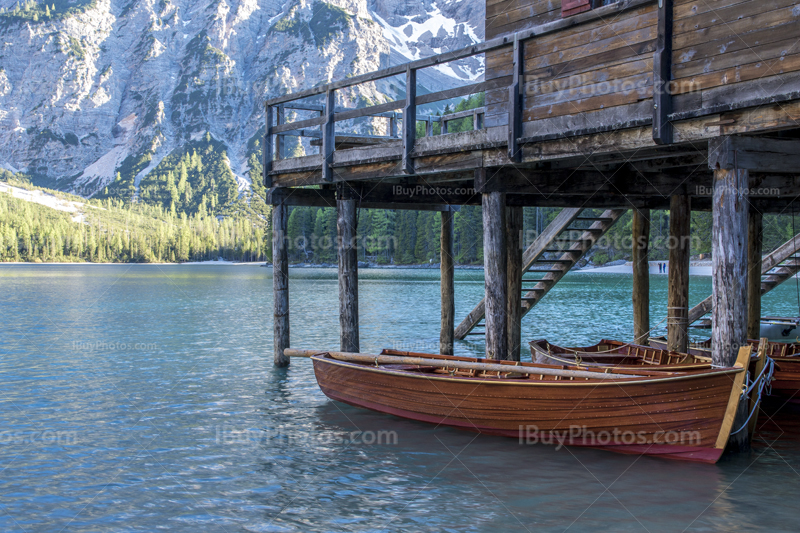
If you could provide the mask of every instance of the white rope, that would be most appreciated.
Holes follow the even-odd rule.
[[[774,371],[774,360],[767,356],[764,367],[758,376],[754,379],[752,384],[748,387],[744,388],[742,392],[742,398],[746,397],[749,392],[758,384],[759,385],[757,398],[746,420],[740,428],[730,433],[730,435],[734,435],[740,432],[747,427],[752,417],[760,405],[762,394],[766,387],[768,390],[768,394],[770,394],[770,385]]]

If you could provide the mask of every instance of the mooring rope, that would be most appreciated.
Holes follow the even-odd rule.
[[[768,396],[771,392],[771,383],[775,365],[774,360],[766,356],[765,364],[758,376],[753,381],[749,386],[743,388],[741,398],[746,398],[749,393],[758,385],[758,395],[750,412],[746,420],[740,428],[730,433],[730,435],[734,435],[740,432],[747,427],[752,417],[761,403],[762,395],[766,387]]]

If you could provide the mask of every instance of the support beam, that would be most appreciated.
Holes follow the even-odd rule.
[[[454,250],[453,244],[454,218],[454,210],[441,211],[440,261],[441,279],[441,310],[440,353],[446,355],[453,355],[454,351],[455,303],[454,292],[454,260],[453,256]]]
[[[335,94],[334,90],[328,90],[326,94],[325,117],[325,121],[322,127],[322,153],[323,157],[322,176],[323,181],[329,183],[333,181],[333,170],[332,165],[334,160],[335,142],[335,119],[334,115],[335,105]]]
[[[638,210],[634,209],[632,221],[632,259],[633,277],[632,298],[633,308],[634,344],[647,344],[650,329],[649,298],[649,245],[650,223],[650,209],[644,209]]]
[[[272,212],[273,254],[273,292],[274,302],[273,325],[274,349],[274,365],[284,367],[289,365],[289,358],[284,355],[284,350],[290,346],[289,296],[287,230],[288,210],[286,205],[275,205]]]
[[[655,143],[661,145],[673,143],[673,134],[672,125],[669,120],[669,116],[672,111],[672,99],[670,87],[672,64],[673,6],[673,0],[659,0],[658,11],[656,49],[653,59],[654,76],[653,81],[653,139]]]
[[[506,309],[507,319],[508,355],[507,359],[520,362],[521,354],[521,329],[522,309],[520,297],[522,293],[523,259],[523,244],[522,240],[523,224],[523,207],[506,207],[506,229],[507,295],[507,305]]]
[[[341,351],[348,352],[359,352],[358,280],[357,265],[357,213],[356,200],[345,197],[337,200],[338,265],[339,297],[340,341]]]
[[[748,306],[747,339],[760,339],[761,297],[761,287],[763,228],[763,217],[761,213],[751,207],[749,211],[748,228],[748,245],[747,296]]]
[[[746,193],[748,189],[748,171],[720,169],[714,172],[712,239],[712,362],[717,365],[734,366],[739,347],[744,346],[746,341],[747,323],[748,205]],[[730,437],[728,445],[731,450],[745,450],[749,448],[748,431],[742,431]],[[741,427],[747,417],[747,402],[740,402],[734,426],[735,430]]]
[[[668,288],[668,349],[684,353],[688,352],[688,301],[690,254],[690,232],[691,212],[690,197],[683,195],[673,195],[670,200],[670,223]]]
[[[743,169],[761,172],[771,172],[796,174],[800,165],[800,139],[772,139],[760,137],[717,137],[709,140],[708,163],[709,169],[714,170],[720,169],[725,170]]]
[[[274,153],[272,129],[273,113],[273,107],[267,104],[265,112],[265,134],[263,139],[262,154],[262,178],[264,187],[268,188],[272,187],[272,179],[271,175]]]
[[[519,144],[519,138],[522,137],[522,131],[523,95],[522,91],[525,61],[524,58],[524,41],[519,40],[515,34],[512,54],[513,68],[513,74],[512,83],[509,87],[508,112],[508,158],[513,162],[520,162],[522,156]]]
[[[506,359],[508,354],[506,301],[507,297],[507,281],[505,224],[506,212],[505,197],[503,193],[491,192],[482,194],[482,206],[484,245],[485,305],[486,357],[490,359]]]
[[[403,109],[403,132],[402,137],[403,141],[402,164],[403,172],[407,174],[414,174],[414,163],[411,155],[413,151],[416,137],[416,94],[417,90],[416,85],[416,70],[408,66],[406,70],[406,96],[405,105]]]

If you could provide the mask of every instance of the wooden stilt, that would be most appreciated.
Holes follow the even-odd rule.
[[[273,325],[274,349],[274,365],[281,367],[288,366],[290,359],[284,355],[284,350],[290,346],[289,295],[288,268],[288,251],[286,238],[288,215],[288,208],[284,205],[275,205],[272,209],[273,255],[273,283],[274,305]]]
[[[634,344],[647,344],[650,329],[649,298],[649,264],[648,260],[650,224],[650,209],[634,209],[632,221],[632,260],[633,276],[632,299],[633,306]]]
[[[762,234],[763,218],[760,212],[751,207],[749,212],[748,229],[748,271],[747,275],[748,291],[747,299],[748,305],[747,339],[755,339],[760,337],[761,299],[762,245],[763,239]]]
[[[684,353],[688,351],[688,299],[690,255],[690,230],[691,212],[690,197],[686,195],[675,195],[670,198],[670,223],[668,288],[668,349]]]
[[[505,359],[508,353],[506,304],[507,296],[507,282],[505,224],[506,213],[505,194],[496,192],[482,193],[482,206],[484,247],[485,305],[486,357],[492,359]]]
[[[453,223],[454,212],[450,210],[441,212],[441,258],[440,262],[441,278],[441,310],[440,353],[446,355],[453,355],[455,302],[454,295],[454,290]]]
[[[712,230],[712,298],[713,302],[712,317],[712,362],[717,365],[734,366],[738,348],[745,345],[747,324],[748,202],[742,191],[748,190],[748,170],[716,169],[714,173],[714,186],[712,206],[713,225]],[[746,430],[731,436],[727,447],[734,451],[741,451],[749,449],[749,436]],[[734,426],[734,431],[742,426],[747,417],[747,401],[740,402]]]
[[[357,263],[357,213],[356,200],[350,199],[337,199],[338,264],[340,323],[340,343],[342,351],[353,352],[359,352],[358,282]]]
[[[521,329],[522,309],[521,302],[523,266],[522,262],[523,250],[521,239],[523,228],[523,207],[506,207],[506,230],[507,294],[507,305],[506,309],[508,346],[507,360],[520,361],[521,353]]]

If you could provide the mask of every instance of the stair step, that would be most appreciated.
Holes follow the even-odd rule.
[[[602,233],[606,231],[606,229],[600,228],[568,228],[564,231],[579,231],[597,233]]]
[[[539,263],[566,263],[571,264],[575,262],[574,260],[570,259],[538,259],[534,262]]]
[[[609,222],[614,220],[613,218],[607,217],[582,217],[578,216],[573,220],[579,220],[602,221]]]
[[[468,336],[485,335],[485,331],[483,332],[472,332],[465,334]]]
[[[580,250],[558,249],[547,249],[543,251],[546,253],[575,253],[582,254],[583,252],[584,251]]]

